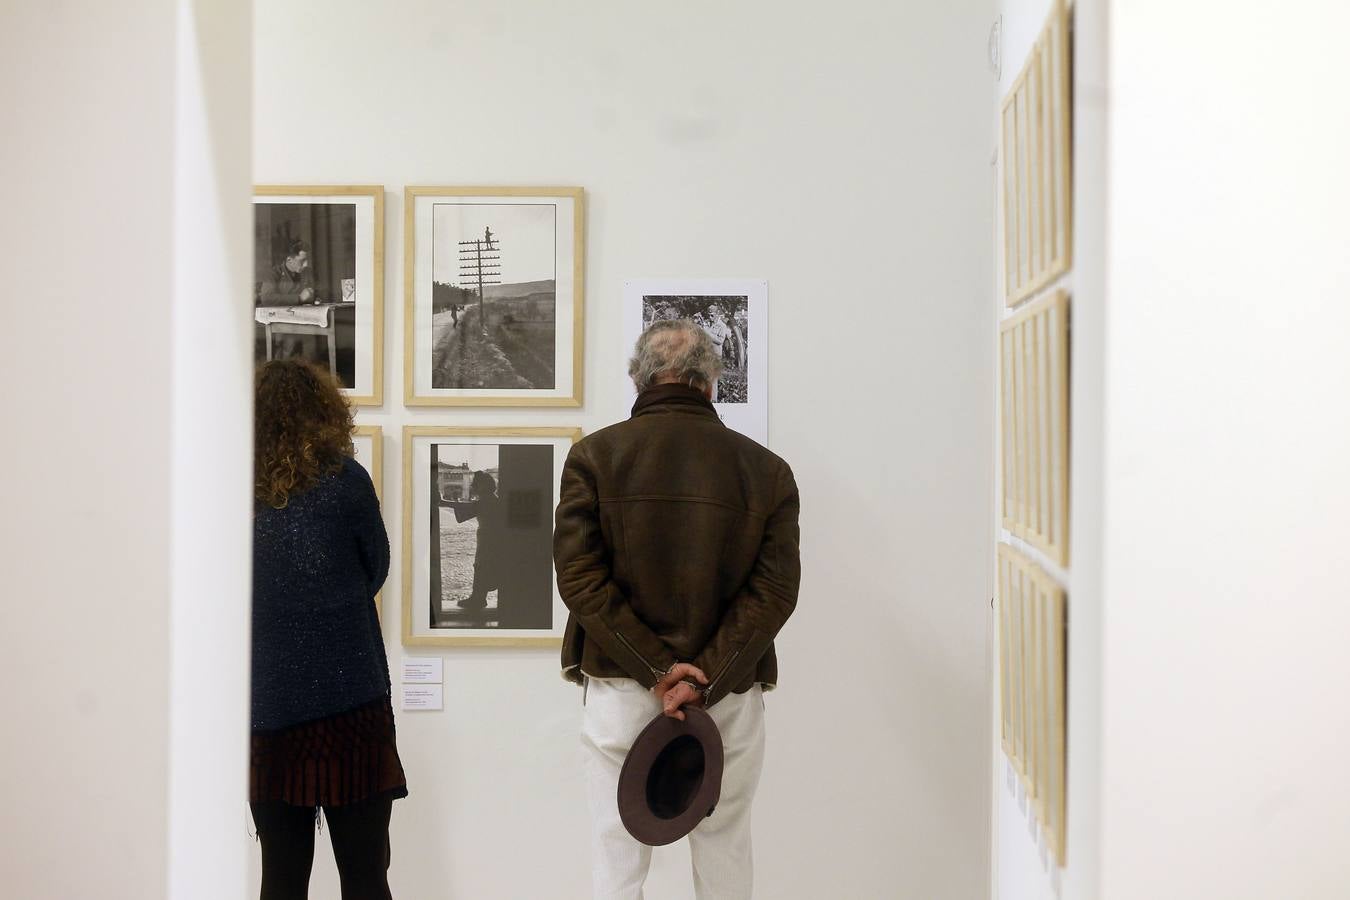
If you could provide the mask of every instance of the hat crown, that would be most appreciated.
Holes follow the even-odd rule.
[[[662,819],[674,819],[687,811],[702,785],[706,766],[706,755],[701,742],[694,735],[682,734],[666,744],[653,762],[647,778],[646,789],[647,802],[652,813]]]

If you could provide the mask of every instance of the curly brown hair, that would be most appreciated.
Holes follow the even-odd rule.
[[[255,372],[255,499],[274,508],[283,509],[292,497],[309,489],[323,476],[340,470],[344,459],[354,456],[352,437],[354,429],[352,409],[336,381],[327,371],[307,362],[296,360],[278,360],[261,364]]]

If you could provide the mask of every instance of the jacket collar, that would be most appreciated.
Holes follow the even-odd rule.
[[[632,409],[632,416],[636,417],[653,412],[670,412],[693,413],[721,421],[712,403],[699,391],[682,384],[661,384],[646,389],[639,395]]]

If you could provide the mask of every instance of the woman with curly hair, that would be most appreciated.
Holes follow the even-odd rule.
[[[327,818],[344,900],[388,900],[389,832],[392,800],[407,796],[406,781],[396,745],[389,670],[374,600],[389,570],[389,545],[370,475],[353,458],[351,409],[331,375],[308,363],[288,359],[260,365],[255,376],[255,499],[253,593],[250,803],[262,848],[262,900],[307,898],[319,809]]]

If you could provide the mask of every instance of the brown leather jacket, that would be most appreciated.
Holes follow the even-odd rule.
[[[562,650],[563,677],[581,684],[585,677],[631,677],[649,688],[677,662],[692,662],[710,677],[705,702],[712,706],[729,691],[743,692],[757,682],[773,687],[778,677],[773,639],[796,606],[800,577],[797,487],[789,465],[759,444],[725,427],[703,394],[682,385],[659,385],[640,394],[630,419],[593,434],[573,447],[563,471],[553,551],[561,596],[571,612]]]

